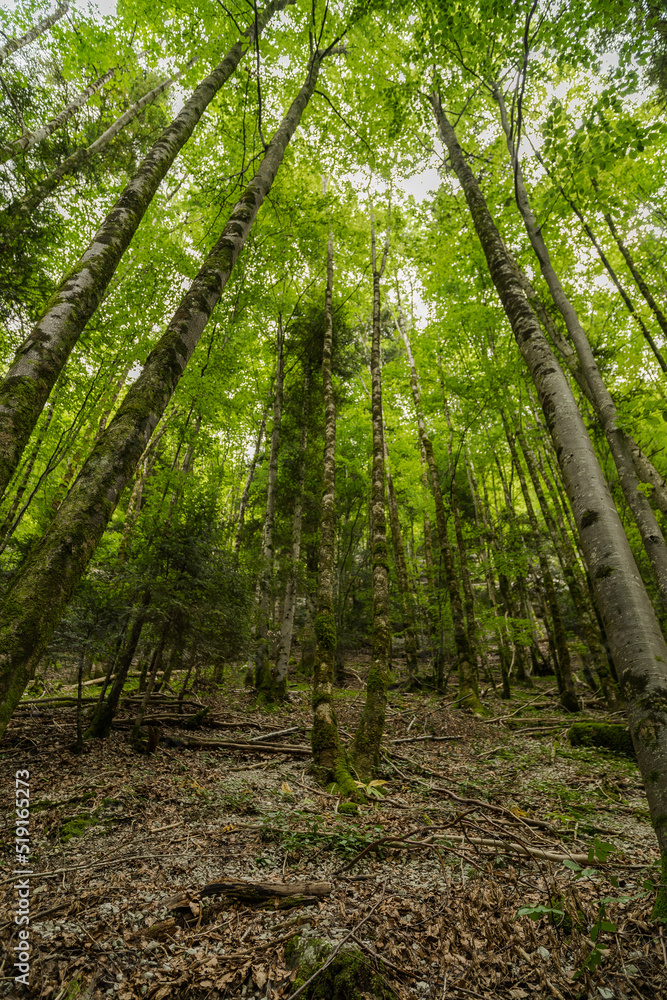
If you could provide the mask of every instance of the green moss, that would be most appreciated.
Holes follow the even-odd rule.
[[[581,524],[581,528],[586,528],[594,524],[599,518],[599,514],[595,510],[587,509],[583,514]]]
[[[344,802],[339,805],[338,810],[338,814],[349,815],[357,815],[359,811],[357,804],[352,802]]]
[[[64,822],[59,835],[60,842],[64,844],[69,842],[72,838],[81,837],[90,826],[99,825],[100,821],[95,814],[83,814],[70,818]]]
[[[667,852],[661,851],[661,884],[658,891],[651,916],[653,920],[661,920],[667,922]]]
[[[314,618],[314,628],[318,646],[329,651],[334,651],[337,643],[337,634],[335,618],[331,612],[321,612]]]
[[[568,730],[568,739],[572,746],[598,747],[610,750],[615,753],[634,758],[635,754],[631,736],[627,728],[621,725],[598,723],[576,723]]]
[[[302,994],[308,1000],[365,1000],[370,996],[379,1000],[388,1000],[396,995],[389,985],[372,969],[366,956],[357,950],[339,953],[328,966],[319,973]],[[292,986],[292,993],[301,987],[313,976],[331,954],[331,945],[316,938],[304,939],[297,935],[285,945],[285,963],[288,968],[297,969],[297,974]]]

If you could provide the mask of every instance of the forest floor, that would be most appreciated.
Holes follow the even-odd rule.
[[[251,693],[232,685],[199,696],[211,709],[210,722],[195,733],[163,722],[162,734],[187,740],[241,742],[290,728],[297,731],[270,738],[277,749],[164,746],[148,757],[130,748],[124,711],[110,739],[86,745],[83,755],[74,755],[75,712],[47,704],[22,708],[15,716],[0,753],[5,802],[2,853],[11,859],[0,887],[4,900],[0,937],[5,955],[0,971],[0,996],[38,996],[47,999],[288,998],[305,977],[290,955],[325,956],[330,948],[356,949],[387,983],[386,997],[455,1000],[471,998],[656,998],[667,995],[667,955],[662,928],[650,922],[652,897],[645,880],[658,880],[656,848],[637,766],[608,752],[570,747],[565,735],[572,718],[559,711],[552,678],[538,678],[533,688],[517,688],[511,703],[487,694],[493,717],[479,722],[435,695],[390,691],[383,759],[384,799],[360,807],[357,816],[339,812],[339,798],[322,793],[308,774],[309,693],[306,684],[291,688],[290,704],[272,712],[254,709]],[[13,790],[17,770],[29,770],[31,807],[30,988],[15,986],[12,947],[16,943]],[[224,896],[200,896],[205,884],[222,880],[283,883],[327,881],[332,889],[317,900],[279,909],[275,898],[262,908]],[[353,733],[363,704],[362,682],[369,658],[358,655],[350,665],[360,677],[337,693],[337,714],[342,735]],[[583,717],[605,719],[604,710],[585,710]],[[151,715],[176,711],[163,700]],[[318,979],[298,995],[313,998]],[[328,987],[329,1000],[344,998]]]

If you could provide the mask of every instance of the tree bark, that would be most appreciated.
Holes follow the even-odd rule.
[[[380,760],[380,749],[384,730],[391,644],[391,634],[389,612],[389,585],[385,498],[385,453],[382,400],[381,333],[381,302],[380,283],[385,269],[389,247],[388,229],[381,260],[378,267],[374,215],[371,207],[371,241],[373,292],[371,371],[373,450],[371,485],[371,515],[372,577],[373,610],[372,629],[372,661],[367,678],[365,704],[350,750],[350,758],[360,780],[366,784],[376,776]]]
[[[69,11],[70,2],[60,3],[54,12],[41,20],[32,28],[26,33],[18,38],[9,38],[0,48],[0,65],[13,53],[25,47],[37,38],[46,32]]]
[[[568,383],[544,337],[541,328],[524,295],[502,241],[474,177],[442,108],[437,94],[431,98],[439,130],[465,194],[475,228],[485,253],[489,270],[514,333],[520,351],[533,380],[554,445],[612,651],[626,705],[627,718],[645,785],[650,811],[661,853],[662,879],[654,911],[655,917],[667,918],[667,645],[638,571],[623,527]]]
[[[197,345],[214,307],[218,302],[255,219],[277,173],[287,147],[316,86],[320,66],[328,51],[315,53],[304,84],[271,141],[256,174],[235,207],[221,235],[189,289],[163,335],[148,358],[139,377],[129,389],[111,423],[97,443],[42,539],[36,544],[0,606],[0,737],[69,599],[84,572],[124,490]]]
[[[34,132],[28,132],[5,147],[0,148],[0,164],[4,163],[27,151],[42,142],[59,129],[86,103],[91,96],[104,86],[115,74],[115,69],[111,69],[102,75],[79,94],[57,115]]]
[[[557,556],[576,612],[580,620],[586,644],[599,679],[609,710],[614,713],[621,707],[617,688],[609,669],[606,654],[599,636],[596,625],[589,616],[584,593],[576,574],[576,556],[572,547],[567,545],[560,534],[540,482],[537,470],[535,457],[522,432],[518,431],[517,436],[543,517],[548,530]]]
[[[3,493],[55,382],[87,323],[98,307],[122,257],[137,229],[161,182],[215,95],[231,76],[255,38],[256,30],[261,31],[274,13],[286,6],[288,0],[269,0],[267,7],[249,27],[221,62],[195,90],[171,124],[163,131],[116,202],[78,263],[61,282],[35,327],[19,349],[0,387],[0,498]]]

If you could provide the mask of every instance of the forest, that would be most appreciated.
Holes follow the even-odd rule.
[[[667,995],[667,15],[664,0],[78,0],[7,0],[0,10],[0,755],[3,794],[0,997],[368,1000],[655,998]]]

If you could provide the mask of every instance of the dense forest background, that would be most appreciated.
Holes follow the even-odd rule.
[[[217,698],[242,697],[249,710],[270,710],[288,732],[299,690],[310,698],[309,741],[313,777],[355,815],[382,794],[388,694],[428,699],[472,726],[513,713],[511,697],[563,715],[572,738],[636,757],[662,862],[648,892],[655,921],[667,916],[667,546],[667,392],[666,151],[667,13],[655,0],[543,2],[275,2],[262,9],[248,0],[120,0],[115,7],[19,0],[0,10],[0,637],[0,721],[11,742],[36,704],[65,710],[77,755],[128,726],[134,754],[184,743],[166,732],[186,712],[191,729],[212,724]],[[351,684],[364,693],[353,736],[341,727],[336,699]]]

